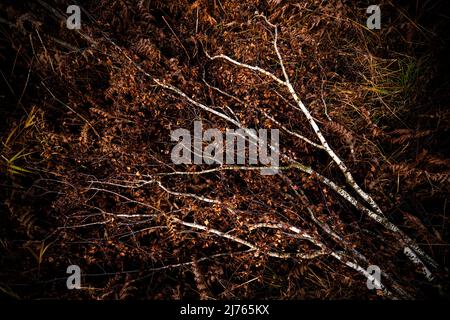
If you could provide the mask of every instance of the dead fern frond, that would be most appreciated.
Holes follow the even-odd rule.
[[[338,134],[350,149],[352,155],[354,154],[355,138],[352,132],[345,127],[341,124],[336,122],[327,122],[326,127],[331,131]]]

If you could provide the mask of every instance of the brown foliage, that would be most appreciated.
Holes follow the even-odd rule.
[[[229,115],[232,111],[246,127],[277,126],[262,115],[263,109],[291,130],[317,141],[304,116],[291,107],[293,103],[286,92],[269,80],[222,61],[210,61],[204,53],[225,54],[239,61],[260,66],[282,78],[273,47],[273,33],[254,13],[259,10],[280,27],[279,46],[295,89],[299,92],[335,151],[342,157],[357,180],[376,200],[387,216],[420,243],[444,268],[448,260],[448,218],[445,214],[449,183],[448,126],[448,97],[432,85],[438,76],[433,68],[433,43],[419,27],[403,25],[411,21],[387,1],[382,1],[385,15],[392,17],[390,27],[372,33],[364,28],[366,1],[326,1],[168,1],[85,1],[81,31],[67,31],[63,22],[39,3],[17,4],[10,1],[0,5],[1,17],[12,24],[1,23],[0,47],[7,49],[0,53],[1,70],[15,94],[2,84],[1,94],[12,111],[5,112],[2,140],[18,125],[22,112],[36,106],[42,114],[43,122],[17,136],[8,156],[30,147],[35,153],[20,161],[34,172],[22,177],[0,173],[4,190],[0,199],[5,212],[0,240],[5,243],[0,281],[22,297],[58,297],[100,299],[240,298],[381,298],[366,289],[364,277],[326,254],[310,259],[298,259],[299,254],[316,252],[318,247],[304,238],[293,236],[287,229],[254,227],[275,222],[295,226],[324,243],[329,250],[351,254],[358,249],[368,260],[358,260],[362,265],[379,264],[391,278],[409,295],[422,298],[446,294],[447,277],[441,269],[434,270],[445,292],[439,292],[436,283],[425,284],[420,274],[402,257],[402,248],[394,235],[367,218],[314,176],[288,169],[281,176],[261,176],[257,170],[225,170],[199,175],[160,175],[175,172],[198,172],[211,166],[172,165],[170,131],[179,128],[193,128],[193,120],[202,119],[206,127],[224,129],[230,126],[223,119],[201,110],[151,81],[154,76],[180,88],[189,96]],[[281,151],[344,185],[345,180],[323,151],[281,131]],[[49,280],[64,276],[67,265],[79,264],[91,289],[71,293],[64,289],[65,281],[53,283]],[[37,265],[17,238],[51,245]],[[249,242],[260,250],[254,251],[238,242],[177,223],[178,218]],[[411,28],[417,49],[391,32]],[[65,12],[66,0],[46,1],[60,13]],[[266,252],[289,253],[293,258],[283,260],[267,256]],[[443,106],[432,108],[428,99],[430,91]],[[30,273],[38,274],[23,287],[11,286],[26,281]],[[429,65],[419,63],[425,50]],[[217,201],[209,204],[191,194]],[[405,5],[411,15],[419,13]],[[169,192],[149,180],[160,182]],[[420,68],[419,76],[409,69]]]

